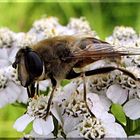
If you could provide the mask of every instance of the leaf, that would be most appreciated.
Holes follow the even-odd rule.
[[[125,126],[126,126],[126,117],[124,112],[123,111],[123,107],[121,105],[117,104],[112,104],[111,109],[111,111],[115,117],[118,121],[119,122]]]
[[[63,87],[70,83],[71,81],[66,79],[61,81],[61,86]]]
[[[133,123],[133,128],[130,134],[131,135],[140,135],[140,119],[136,120],[131,120]]]
[[[31,124],[30,122],[26,128],[25,127],[24,133],[27,134],[28,134],[33,130],[32,125],[33,127],[33,122],[31,122]]]
[[[27,105],[23,103],[16,102],[12,104],[11,105],[15,107],[27,108]]]

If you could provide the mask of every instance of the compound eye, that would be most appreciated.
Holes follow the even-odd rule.
[[[25,61],[25,65],[28,71],[28,73],[30,73],[33,77],[37,77],[41,75],[43,71],[43,63],[41,59],[37,53],[32,51],[31,51],[27,53],[26,54]]]

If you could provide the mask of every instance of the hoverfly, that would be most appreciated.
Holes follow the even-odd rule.
[[[56,87],[58,81],[64,79],[71,79],[83,76],[83,81],[85,76],[89,76],[99,74],[107,73],[116,70],[122,71],[125,74],[129,76],[135,80],[138,81],[139,79],[135,77],[132,73],[123,68],[119,67],[111,66],[103,67],[92,70],[87,71],[79,72],[78,73],[74,71],[74,68],[82,68],[87,65],[102,59],[108,59],[111,61],[121,60],[121,56],[130,55],[136,55],[132,53],[132,54],[122,51],[118,51],[114,50],[113,46],[106,42],[102,41],[90,36],[89,37],[65,36],[58,36],[43,40],[34,45],[30,47],[22,48],[17,52],[16,56],[15,61],[12,66],[17,69],[18,73],[18,78],[21,83],[21,85],[27,88],[28,95],[29,97],[33,97],[35,93],[35,85],[37,82],[37,86],[36,89],[38,94],[38,91],[39,81],[47,79],[50,79],[52,84],[52,89],[48,103],[48,108],[47,106],[46,114],[48,114],[52,100]],[[84,98],[87,108],[88,106],[86,102],[86,87],[84,82]]]

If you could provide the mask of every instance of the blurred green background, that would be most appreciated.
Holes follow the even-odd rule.
[[[34,2],[35,3],[29,2],[21,2],[19,3],[9,2],[7,3],[0,3],[0,27],[5,26],[9,27],[10,29],[15,31],[17,32],[24,31],[28,31],[32,25],[33,21],[40,18],[44,15],[53,16],[59,17],[60,23],[61,23],[65,25],[69,20],[70,17],[76,17],[85,16],[90,23],[91,27],[96,30],[100,37],[104,38],[104,37],[111,34],[113,29],[116,25],[120,25],[131,26],[135,28],[138,32],[140,29],[140,3],[138,2],[133,3],[127,2],[113,2],[115,3],[107,2],[70,2],[62,2],[54,2],[48,3],[40,2],[42,3]]]
[[[8,0],[8,2],[2,3],[1,1],[0,6],[0,28],[5,26],[16,32],[22,32],[20,31],[27,32],[31,27],[33,22],[38,19],[45,15],[50,16],[55,16],[59,18],[60,23],[64,25],[68,22],[70,17],[79,17],[84,16],[89,22],[91,26],[98,34],[102,39],[112,34],[113,28],[118,25],[131,26],[138,32],[140,31],[140,2],[132,2],[134,3],[124,0],[125,1],[110,2],[112,1],[100,2],[101,1],[95,2],[87,2],[84,0],[80,2],[76,2],[76,0],[72,2],[40,2],[42,3],[34,2],[15,2]],[[13,124],[15,120],[25,112],[25,109],[19,107],[15,107],[11,105],[7,105],[7,106],[1,109],[0,110],[0,138],[5,137],[18,137],[22,136],[22,134],[15,131],[12,127]]]

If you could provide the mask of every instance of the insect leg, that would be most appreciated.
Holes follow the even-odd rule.
[[[30,92],[29,86],[28,88],[27,86],[27,90],[28,98],[30,98],[31,97]]]
[[[140,81],[140,79],[135,76],[134,74],[127,70],[123,68],[113,66],[109,66],[107,67],[103,67],[88,71],[85,72],[85,76],[89,76],[93,75],[100,74],[108,73],[115,70],[118,70],[122,72],[126,75],[127,75],[132,78],[132,79],[136,81]]]
[[[31,95],[30,93],[31,97],[32,98],[33,98],[35,94],[35,83],[32,83],[30,86]]]
[[[55,89],[56,89],[57,82],[54,78],[53,76],[50,77],[52,85],[52,90],[48,101],[48,105],[46,110],[45,119],[48,115],[50,110],[50,108],[52,101]]]
[[[84,91],[83,97],[85,104],[88,110],[91,115],[91,116],[95,116],[90,109],[87,103],[87,98],[86,85],[86,80],[85,73],[82,73],[83,85],[83,93]]]
[[[66,75],[66,79],[70,79],[68,80],[76,78],[80,76],[81,76],[82,73],[76,73],[72,68],[71,71]]]
[[[35,94],[35,83],[32,83],[31,85],[27,87],[27,91],[28,95],[29,98],[33,98]]]
[[[36,93],[38,96],[39,94],[39,82],[37,81]]]
[[[140,79],[135,76],[134,74],[127,70],[123,68],[112,66],[106,66],[108,67],[103,67],[88,71],[83,72],[85,73],[85,76],[90,76],[99,74],[103,74],[108,73],[115,70],[118,70],[122,72],[126,75],[127,75],[132,78],[132,79],[136,81],[140,81]],[[66,79],[70,79],[68,80],[75,78],[76,78],[82,75],[82,71],[81,73],[76,73],[73,69],[66,75]]]

